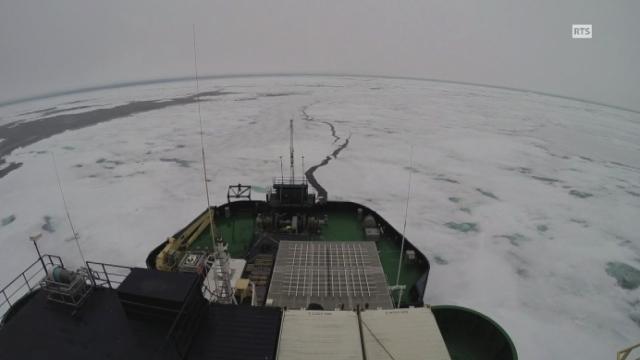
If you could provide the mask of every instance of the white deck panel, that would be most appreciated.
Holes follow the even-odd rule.
[[[283,313],[283,320],[277,355],[277,360],[298,360],[302,359],[315,360],[363,360],[358,323],[357,313],[350,311],[316,311],[288,310]]]
[[[362,329],[367,360],[411,360],[415,359],[432,360],[451,360],[449,354],[434,316],[430,308],[416,308],[370,311],[361,312]]]

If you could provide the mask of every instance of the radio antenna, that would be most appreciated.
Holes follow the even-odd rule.
[[[402,264],[404,252],[404,248],[406,237],[405,238],[408,212],[409,203],[411,191],[412,172],[413,170],[413,145],[411,145],[410,155],[409,178],[407,194],[403,227],[401,244],[399,260],[396,281],[396,287],[398,287],[401,274]],[[398,300],[398,305],[400,302],[400,297]]]
[[[283,164],[283,160],[282,156],[280,156],[280,160],[281,176],[281,181],[284,185],[284,179]]]
[[[50,152],[52,159],[54,167],[57,183],[62,200],[68,222],[72,231],[74,239],[83,262],[86,266],[86,260],[80,245],[78,235],[72,222],[63,190],[61,182],[58,171],[54,153]]]
[[[217,240],[216,235],[213,213],[211,207],[207,178],[206,161],[204,146],[203,123],[201,112],[197,60],[197,53],[195,23],[193,25],[193,40],[194,68],[196,87],[196,99],[200,128],[201,153],[203,169],[204,188],[206,193],[207,209],[210,225],[210,233],[212,240],[213,262],[211,262],[211,267],[209,271],[213,271],[213,282],[216,290],[213,294],[216,300],[225,302],[229,301],[236,302],[231,292],[230,277],[229,261],[225,246],[221,238]],[[220,275],[222,282],[222,287],[218,283],[218,276]],[[209,277],[206,273],[207,284],[209,288]],[[217,260],[219,267],[215,265]]]
[[[204,187],[205,189],[207,203],[207,207],[209,215],[210,226],[212,241],[215,249],[215,238],[213,228],[213,216],[211,210],[209,191],[208,186],[207,179],[206,160],[204,147],[203,132],[203,122],[201,114],[200,97],[198,74],[197,57],[196,39],[195,24],[193,26],[193,42],[194,62],[194,66],[196,89],[196,101],[197,105],[200,129],[201,155],[203,170]]]
[[[291,179],[291,183],[295,183],[295,177],[294,172],[295,174],[294,167],[294,158],[293,133],[294,129],[293,128],[293,119],[290,119],[290,167]]]

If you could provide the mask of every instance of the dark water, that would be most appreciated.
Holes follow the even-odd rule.
[[[114,106],[110,108],[96,109],[80,113],[46,115],[36,120],[25,122],[14,122],[0,126],[0,138],[4,139],[0,144],[0,167],[6,163],[5,157],[18,148],[27,146],[67,130],[74,130],[90,126],[139,113],[180,105],[190,104],[196,102],[197,98],[196,94],[160,100],[133,101],[123,105]],[[0,179],[23,164],[12,162],[0,170]],[[199,93],[206,97],[227,95],[233,93],[219,90]]]

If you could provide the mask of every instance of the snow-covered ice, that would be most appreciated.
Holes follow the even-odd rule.
[[[215,205],[226,201],[226,186],[240,182],[265,187],[280,173],[280,156],[288,156],[288,120],[295,119],[297,155],[304,155],[306,168],[319,163],[349,139],[349,145],[314,174],[331,198],[359,201],[378,211],[397,228],[401,228],[409,171],[413,179],[406,236],[426,254],[432,265],[425,302],[435,304],[455,304],[474,308],[492,317],[509,332],[522,359],[580,358],[591,359],[613,358],[615,352],[640,340],[640,185],[640,114],[608,107],[525,92],[438,82],[350,77],[253,77],[201,81],[201,91],[222,89],[230,94],[205,98],[201,101],[210,186]],[[55,179],[50,151],[55,154],[69,208],[87,260],[142,266],[148,252],[195,217],[206,205],[202,181],[197,105],[189,103],[139,113],[76,130],[63,132],[13,151],[4,160],[24,164],[0,179],[0,264],[0,285],[8,281],[36,258],[27,235],[43,231],[44,237],[39,243],[44,252],[63,255],[66,264],[80,264]],[[0,127],[15,122],[35,121],[51,112],[78,113],[144,100],[161,100],[193,94],[193,83],[185,82],[111,89],[0,107]],[[413,146],[413,164],[408,162]]]

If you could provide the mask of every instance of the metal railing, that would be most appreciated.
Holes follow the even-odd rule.
[[[87,261],[86,266],[93,284],[95,286],[103,287],[113,289],[117,289],[123,281],[129,274],[132,268],[126,266],[102,263]]]
[[[189,291],[189,296],[181,307],[172,324],[165,338],[165,345],[172,345],[181,359],[185,359],[194,337],[194,334],[199,324],[203,319],[203,314],[207,308],[207,303],[202,297],[197,294],[203,286],[202,281],[198,281],[193,283]]]
[[[4,317],[18,301],[26,295],[41,287],[41,282],[47,276],[48,269],[52,269],[56,266],[64,267],[62,260],[59,256],[45,254],[38,258],[4,287],[0,291],[0,319]]]
[[[617,360],[625,360],[630,356],[631,352],[638,348],[640,348],[640,343],[638,343],[638,344],[622,350],[617,353]]]
[[[231,202],[231,199],[244,199],[251,200],[251,196],[252,186],[248,185],[236,184],[238,185],[229,185],[228,187],[227,198],[228,202]]]
[[[308,182],[306,177],[293,177],[295,178],[289,177],[274,177],[273,179],[272,177],[273,183],[273,184],[278,185],[282,185],[282,184],[286,185],[291,184],[307,184]]]

